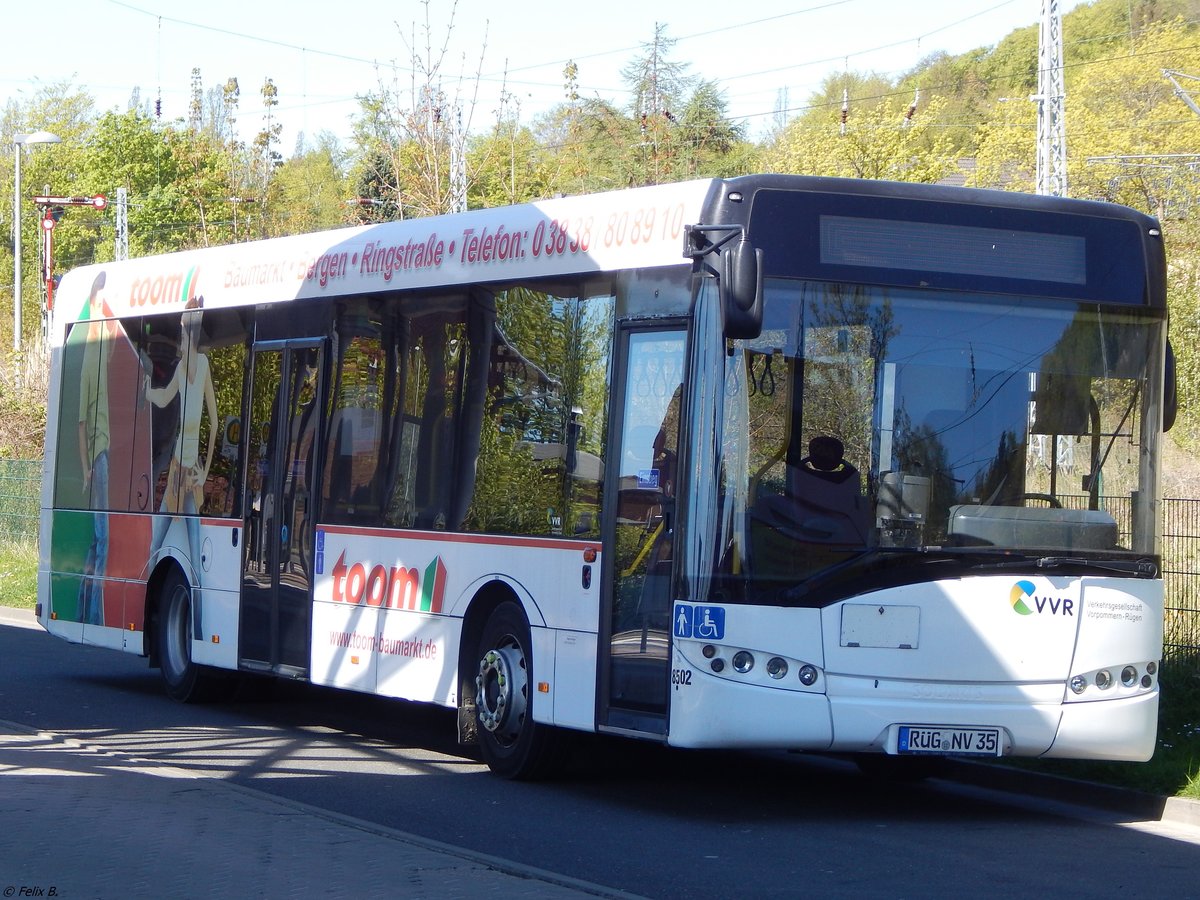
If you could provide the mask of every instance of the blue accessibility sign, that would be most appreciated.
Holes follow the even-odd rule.
[[[675,604],[673,635],[678,638],[691,638],[703,640],[723,640],[725,633],[725,609],[717,606],[682,604]]]

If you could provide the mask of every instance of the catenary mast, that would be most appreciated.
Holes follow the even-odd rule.
[[[1036,192],[1041,195],[1068,196],[1068,191],[1064,104],[1062,21],[1059,0],[1043,0],[1039,34],[1038,93],[1031,98],[1038,103],[1037,129]]]

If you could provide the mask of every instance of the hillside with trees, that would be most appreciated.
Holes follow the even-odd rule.
[[[85,87],[51,83],[26,100],[9,102],[0,118],[0,141],[11,148],[13,135],[46,129],[64,140],[25,155],[21,174],[25,186],[51,185],[55,194],[129,193],[128,237],[131,256],[447,211],[463,192],[470,208],[684,179],[762,171],[952,183],[1003,190],[1031,191],[1035,166],[1037,30],[1033,25],[961,55],[932,54],[898,77],[852,71],[830,72],[819,90],[793,107],[781,99],[768,133],[756,135],[729,115],[720,84],[703,77],[703,60],[682,60],[665,29],[651,33],[623,70],[627,99],[620,105],[584,95],[575,62],[563,69],[563,101],[545,114],[526,122],[512,97],[484,119],[456,80],[444,78],[442,57],[414,54],[412,84],[378,83],[363,94],[351,136],[344,145],[330,133],[304,137],[287,154],[274,113],[289,86],[268,81],[244,92],[234,72],[213,84],[196,68],[187,118],[164,122],[135,90],[125,110],[97,110]],[[1200,117],[1186,92],[1200,88],[1200,0],[1094,0],[1063,18],[1070,195],[1123,203],[1161,217],[1171,264],[1172,341],[1179,354],[1181,417],[1173,435],[1185,457],[1200,449],[1200,367],[1200,275],[1194,262],[1200,239],[1195,203],[1200,162]],[[18,357],[8,350],[0,376],[0,456],[39,457],[44,410],[44,359],[32,348]],[[115,223],[111,206],[104,213],[68,213],[55,230],[56,270],[115,258]],[[32,210],[22,217],[26,295],[22,328],[27,347],[37,348],[42,312],[30,299],[37,281],[38,224]],[[0,343],[12,347],[12,285],[0,286]],[[12,209],[12,155],[0,159],[0,209]],[[12,245],[0,246],[0,271],[12,272]],[[1182,481],[1167,492],[1200,489]],[[455,158],[466,176],[454,184]]]

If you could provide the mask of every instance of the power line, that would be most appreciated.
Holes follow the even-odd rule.
[[[299,45],[257,35],[248,34],[231,29],[159,14],[134,5],[123,0],[107,0],[110,4],[124,8],[137,13],[174,24],[251,41],[340,60],[375,66],[380,64],[379,61],[356,56]],[[386,66],[405,72],[413,71],[393,63]]]
[[[395,61],[384,63],[378,60],[302,45],[174,16],[164,15],[123,0],[107,0],[110,4],[156,20],[160,27],[163,22],[322,57],[376,67],[381,67],[412,74],[413,68],[398,65]],[[834,57],[722,78],[721,83],[862,56],[910,43],[920,44],[922,40],[1012,4],[1018,0],[1005,0],[923,33],[883,45],[842,53]],[[822,3],[778,15],[725,25],[720,28],[694,32],[672,40],[680,42],[776,22],[789,18],[853,3],[857,0],[828,0]],[[643,45],[639,44],[507,69],[508,74],[566,64],[570,60],[592,59],[640,50]],[[555,87],[557,83],[522,81],[513,83],[533,87]],[[480,80],[495,81],[502,73],[480,74]],[[349,102],[357,95],[324,101],[328,103]],[[310,103],[288,105],[287,110],[310,108]],[[582,86],[586,90],[603,90],[596,86]]]

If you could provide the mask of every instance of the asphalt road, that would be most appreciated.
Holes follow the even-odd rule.
[[[277,682],[254,683],[220,706],[183,706],[167,700],[146,661],[112,651],[68,645],[37,631],[5,625],[0,617],[0,718],[148,760],[161,762],[432,839],[640,895],[667,898],[792,897],[1147,897],[1200,895],[1200,832],[1160,823],[1125,823],[1120,815],[1019,798],[939,780],[911,786],[872,781],[841,761],[784,754],[690,753],[616,741],[587,740],[575,749],[567,775],[547,784],[514,784],[497,779],[454,743],[454,715],[448,711]]]

